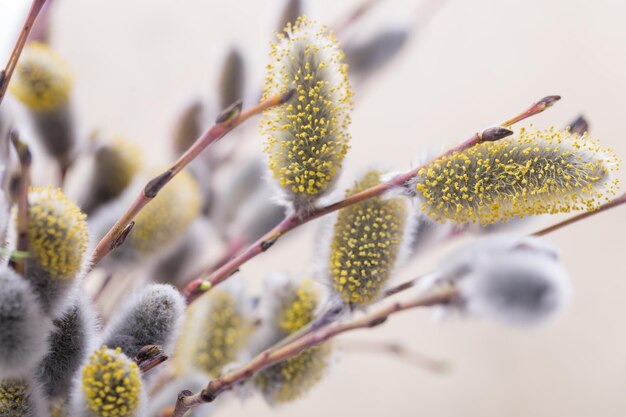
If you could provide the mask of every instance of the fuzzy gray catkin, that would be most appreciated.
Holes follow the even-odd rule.
[[[30,373],[45,354],[47,350],[47,339],[50,329],[50,323],[41,310],[39,303],[30,283],[6,266],[0,266],[0,378],[18,377]]]
[[[470,246],[461,249],[451,256],[446,258],[441,269],[442,276],[455,282],[459,289],[463,309],[471,314],[488,318],[508,325],[527,326],[543,323],[564,309],[569,302],[571,290],[569,277],[562,264],[555,248],[538,238],[511,236],[494,236],[480,239]]]
[[[245,85],[245,65],[244,58],[240,50],[232,46],[226,55],[218,83],[219,89],[220,109],[224,109],[236,102],[244,99]]]
[[[128,139],[121,137],[116,137],[107,142],[98,144],[93,156],[93,175],[85,196],[81,200],[81,208],[88,216],[100,207],[121,195],[131,183],[141,166],[141,152],[138,146]]]
[[[152,284],[145,288],[136,296],[128,300],[112,319],[105,332],[105,344],[112,348],[120,348],[123,353],[132,358],[136,355],[141,348],[147,345],[160,345],[165,352],[169,352],[179,329],[184,312],[185,304],[183,297],[173,286],[162,284]]]
[[[393,59],[403,48],[406,44],[411,32],[405,28],[391,27],[380,31],[369,38],[362,41],[345,42],[344,49],[349,67],[349,75],[363,78],[372,75]]]
[[[94,347],[97,332],[95,314],[86,296],[81,293],[71,304],[60,317],[53,321],[53,328],[48,340],[48,352],[39,365],[37,371],[37,378],[48,398],[63,403],[67,401],[76,375],[78,370]]]
[[[34,187],[29,190],[28,196],[29,202],[27,234],[29,257],[26,258],[26,277],[31,283],[45,313],[55,317],[64,309],[69,300],[69,296],[83,268],[84,257],[89,239],[85,217],[74,202],[67,199],[59,189]]]

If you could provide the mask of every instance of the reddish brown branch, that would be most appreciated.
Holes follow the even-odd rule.
[[[10,136],[18,157],[20,164],[20,169],[19,188],[16,192],[17,202],[17,220],[16,224],[17,234],[17,238],[16,251],[24,253],[28,250],[28,194],[31,181],[31,170],[32,156],[29,148],[27,144],[21,141],[15,131],[11,131]],[[26,272],[26,264],[25,259],[21,257],[10,261],[16,272],[24,276]]]
[[[626,192],[618,197],[609,202],[602,205],[594,211],[585,212],[548,227],[533,233],[533,236],[542,236],[553,232],[587,218],[608,210],[619,206],[626,203]]]
[[[237,103],[224,111],[218,117],[215,124],[196,140],[192,146],[167,170],[147,183],[134,202],[100,241],[92,254],[91,263],[92,268],[96,265],[112,250],[117,246],[121,245],[120,238],[136,215],[151,201],[155,198],[159,191],[203,151],[206,147],[220,139],[235,128],[251,117],[258,114],[271,107],[286,103],[291,97],[294,91],[290,91],[284,94],[267,99],[245,111],[241,112],[241,103]]]
[[[0,71],[0,104],[1,104],[14,71],[22,51],[36,20],[46,1],[47,0],[34,0],[24,23],[12,52],[4,70]]]
[[[296,214],[288,215],[284,220],[238,255],[213,272],[206,276],[202,276],[188,283],[183,292],[189,304],[205,292],[227,279],[239,269],[246,262],[269,249],[280,237],[292,230],[315,219],[370,198],[376,197],[390,190],[403,186],[417,175],[422,166],[413,169],[390,180],[353,195],[333,204],[315,209],[306,215]],[[473,135],[466,141],[442,154],[440,158],[471,147],[481,142],[498,140],[509,135],[513,132],[505,128],[516,122],[542,112],[560,98],[559,96],[547,96],[530,107],[520,114],[498,126],[486,129]]]
[[[181,417],[188,411],[204,403],[212,402],[222,393],[230,389],[235,385],[249,379],[257,373],[277,363],[287,360],[303,351],[322,343],[341,334],[354,330],[372,328],[382,324],[393,314],[410,309],[446,304],[456,297],[456,290],[446,290],[407,302],[398,302],[381,309],[376,312],[351,321],[334,323],[330,324],[278,348],[266,350],[255,357],[250,362],[239,369],[221,376],[211,381],[201,392],[194,394],[189,391],[180,392],[172,417]]]
[[[435,373],[441,373],[446,372],[450,368],[448,364],[441,360],[435,359],[424,354],[413,350],[397,342],[373,340],[346,340],[341,343],[342,350],[357,353],[372,353],[389,355],[407,363],[418,367],[424,370]]]

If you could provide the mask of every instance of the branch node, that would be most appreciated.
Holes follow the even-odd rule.
[[[220,112],[215,121],[216,124],[221,124],[229,122],[235,118],[241,113],[242,109],[242,100],[237,100],[232,104],[225,109]]]
[[[115,237],[111,243],[110,248],[110,250],[113,250],[119,247],[123,244],[135,225],[135,221],[131,221],[128,225],[126,225],[122,231]]]
[[[144,188],[144,196],[150,199],[153,199],[168,181],[174,176],[174,172],[172,170],[168,170],[149,181]]]
[[[495,126],[493,127],[487,128],[482,131],[478,133],[479,141],[480,143],[485,142],[491,142],[500,140],[513,134],[514,132],[507,128],[500,126]]]
[[[209,386],[203,389],[200,394],[202,401],[209,403],[214,401],[217,397],[217,396],[210,388],[210,383]]]

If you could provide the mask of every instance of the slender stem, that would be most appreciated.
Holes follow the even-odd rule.
[[[343,303],[337,304],[330,304],[315,318],[311,322],[294,333],[281,340],[273,346],[274,348],[282,346],[289,343],[294,340],[321,328],[338,319],[347,309]],[[377,300],[378,302],[414,287],[417,283],[425,278],[438,273],[432,272],[424,274],[393,287],[389,288],[383,292]]]
[[[14,71],[22,51],[32,29],[35,21],[41,10],[46,2],[46,0],[33,0],[31,7],[21,30],[13,50],[4,70],[0,71],[0,104],[1,104]]]
[[[342,18],[341,21],[337,22],[331,26],[335,34],[339,34],[344,31],[353,24],[360,19],[370,11],[376,5],[382,1],[380,0],[364,0],[361,4],[357,5],[357,7],[351,11],[348,15]]]
[[[91,260],[91,268],[98,264],[110,251],[121,244],[119,238],[129,226],[135,217],[151,200],[155,198],[159,191],[203,151],[206,147],[220,139],[232,130],[253,116],[258,114],[271,107],[283,104],[292,97],[293,91],[291,90],[287,93],[269,98],[243,112],[241,110],[241,103],[236,103],[224,111],[217,119],[215,124],[199,137],[189,149],[166,171],[149,181],[136,198],[134,202],[100,241],[93,252]]]
[[[249,247],[216,270],[206,276],[201,276],[188,283],[183,291],[188,304],[193,302],[202,294],[230,277],[246,262],[269,249],[283,235],[300,226],[313,220],[341,209],[368,199],[379,196],[387,191],[402,187],[416,175],[424,166],[419,166],[397,176],[386,182],[382,183],[346,198],[340,201],[323,207],[317,208],[306,214],[295,213],[288,216],[270,231],[253,243]],[[513,132],[501,126],[495,126],[474,134],[468,139],[457,146],[443,153],[439,158],[464,150],[484,141],[493,141],[501,139],[513,133]],[[503,123],[506,126],[542,112],[560,98],[559,96],[547,96],[534,104],[517,116]]]
[[[597,214],[619,206],[626,203],[626,192],[618,197],[609,202],[602,205],[597,209],[593,211],[585,212],[553,225],[533,233],[533,236],[542,236],[553,232],[584,219],[593,216]]]
[[[374,313],[350,321],[333,323],[295,340],[279,348],[266,350],[255,357],[250,362],[239,369],[221,376],[211,381],[201,392],[194,394],[188,391],[180,392],[172,417],[181,417],[188,411],[204,403],[213,401],[222,393],[230,389],[235,385],[249,379],[257,373],[275,364],[286,360],[310,348],[318,345],[341,334],[354,330],[372,328],[382,324],[393,314],[415,308],[446,304],[455,298],[458,293],[454,290],[447,290],[428,295],[424,297],[405,302],[394,303]]]
[[[31,182],[31,171],[32,155],[27,144],[20,140],[16,131],[11,131],[10,136],[20,162],[20,171],[19,190],[16,190],[17,200],[17,241],[16,250],[20,252],[26,252],[28,249],[28,235],[27,231],[28,225],[28,193]],[[26,272],[26,260],[20,257],[11,261],[16,272],[25,277]]]
[[[449,365],[444,361],[432,358],[422,353],[412,350],[397,342],[390,341],[368,340],[351,340],[340,343],[343,351],[359,353],[371,353],[386,354],[430,372],[437,373],[441,373],[449,370]]]

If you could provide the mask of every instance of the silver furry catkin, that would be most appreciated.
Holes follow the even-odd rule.
[[[220,108],[224,109],[239,100],[243,101],[245,93],[245,62],[244,57],[240,50],[236,47],[231,47],[226,55],[218,82],[220,104]]]
[[[162,284],[152,284],[145,288],[141,293],[127,301],[117,314],[113,317],[105,333],[105,344],[114,349],[119,347],[124,354],[133,358],[141,348],[147,345],[160,345],[165,352],[170,351],[176,335],[180,327],[182,318],[184,313],[185,303],[181,294],[173,286]]]
[[[67,402],[74,378],[83,362],[95,347],[95,341],[97,329],[95,314],[85,295],[81,293],[70,305],[61,316],[53,321],[53,329],[48,339],[48,352],[39,365],[37,371],[37,378],[48,398],[62,403]]]
[[[403,48],[406,44],[410,34],[408,28],[395,26],[386,28],[366,39],[345,42],[344,49],[349,67],[349,74],[361,79],[374,74],[393,59]]]
[[[488,318],[508,325],[527,326],[539,324],[553,317],[569,303],[571,288],[568,275],[560,262],[557,251],[550,245],[538,238],[509,236],[497,236],[484,238],[446,259],[442,272],[443,276],[456,282],[458,286],[463,310],[471,314]]]
[[[29,282],[7,267],[1,265],[0,270],[0,379],[8,378],[21,377],[29,374],[45,354],[47,349],[46,340],[50,330],[50,321],[44,316],[37,299]]]

